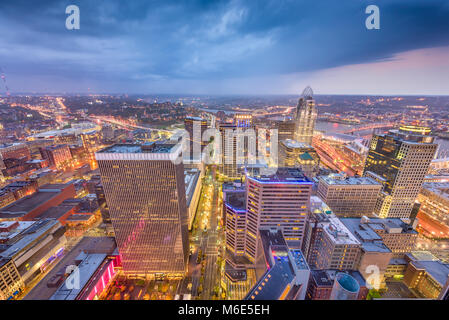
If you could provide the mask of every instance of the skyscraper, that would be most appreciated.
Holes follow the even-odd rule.
[[[189,133],[189,160],[193,160],[200,161],[202,152],[204,148],[208,142],[206,141],[202,141],[203,135],[206,130],[207,130],[208,126],[207,120],[197,117],[187,117],[184,121],[185,126],[185,130]]]
[[[376,205],[375,212],[381,217],[410,218],[413,206],[421,188],[426,174],[428,173],[429,167],[437,148],[437,144],[433,142],[434,138],[430,134],[430,129],[421,127],[409,126],[403,126],[396,130],[391,130],[386,134],[374,135],[370,144],[370,148],[365,165],[364,172],[364,176],[368,176],[373,178],[382,184],[383,188]]]
[[[295,168],[278,168],[277,172],[271,176],[257,175],[254,173],[247,175],[247,202],[246,200],[247,212],[246,236],[245,245],[245,254],[253,263],[258,255],[258,249],[257,244],[260,228],[279,228],[282,232],[289,247],[294,248],[300,248],[304,237],[305,226],[310,204],[310,198],[312,190],[312,182],[306,178],[300,170]]]
[[[230,178],[239,178],[241,175],[238,170],[246,165],[254,163],[257,161],[257,142],[258,140],[256,127],[252,123],[252,116],[244,114],[235,114],[233,123],[220,123],[219,128],[221,139],[221,162],[219,166],[220,173],[221,173]]]
[[[311,145],[312,145],[312,141],[315,124],[317,116],[317,112],[315,106],[315,101],[313,98],[313,93],[312,89],[308,85],[304,90],[300,99],[299,99],[296,111],[296,121],[295,136],[294,140]]]
[[[158,276],[165,275],[175,277],[179,277],[185,274],[189,248],[188,239],[188,225],[183,164],[181,160],[182,154],[180,145],[156,142],[147,145],[125,144],[117,144],[96,153],[107,203],[109,208],[119,252],[122,257],[123,271],[129,275]]]

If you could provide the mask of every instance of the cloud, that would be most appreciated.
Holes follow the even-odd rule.
[[[187,92],[198,89],[203,84],[210,90],[220,91],[225,87],[231,88],[236,79],[287,79],[288,75],[316,73],[323,70],[392,60],[400,53],[418,49],[449,46],[449,3],[444,0],[410,1],[394,0],[377,1],[381,14],[381,30],[365,30],[365,8],[373,1],[323,1],[272,0],[266,1],[238,0],[227,1],[193,0],[168,1],[118,0],[43,0],[30,5],[29,1],[19,0],[0,3],[0,65],[6,70],[11,89],[15,91],[39,90],[51,88],[55,91],[85,91],[88,85],[104,92],[119,90],[130,92],[155,88],[169,92],[180,87]],[[81,9],[81,29],[77,31],[65,30],[65,6],[76,3]],[[253,88],[252,83],[239,81],[243,87]],[[40,77],[46,81],[29,81]]]

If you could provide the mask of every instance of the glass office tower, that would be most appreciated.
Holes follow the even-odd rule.
[[[364,175],[369,176],[375,179],[383,185],[383,189],[376,205],[376,214],[383,218],[389,217],[402,218],[410,218],[415,201],[421,188],[425,176],[428,172],[430,164],[436,152],[437,146],[433,141],[434,139],[430,134],[430,128],[410,126],[403,126],[396,130],[390,130],[388,134],[374,135],[370,144],[370,148],[365,165]]]

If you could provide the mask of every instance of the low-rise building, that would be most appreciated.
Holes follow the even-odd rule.
[[[432,259],[418,258],[409,253],[408,257],[410,260],[407,266],[404,276],[404,283],[410,288],[414,290],[424,298],[437,299],[448,281],[449,275],[449,264],[444,263],[439,260]]]
[[[25,284],[33,280],[36,276],[42,272],[53,262],[55,258],[61,255],[64,249],[66,243],[66,239],[64,234],[65,230],[57,220],[51,219],[44,219],[39,221],[33,222],[30,226],[10,237],[6,243],[3,243],[0,249],[0,257],[11,259],[17,268]]]
[[[334,288],[334,282],[337,275],[342,273],[346,274],[350,276],[357,281],[359,286],[359,290],[356,299],[359,300],[366,300],[367,295],[369,290],[366,285],[365,279],[363,277],[358,271],[350,270],[343,270],[330,269],[326,270],[311,270],[310,280],[308,286],[306,298],[308,300],[331,300],[332,292]]]
[[[0,209],[0,221],[15,220],[32,220],[50,208],[59,205],[65,200],[69,198],[75,197],[75,187],[71,184],[53,184],[51,185],[45,185],[38,189],[38,191],[33,194],[20,199]]]
[[[25,289],[25,285],[12,259],[0,257],[0,300],[10,300],[12,299]]]

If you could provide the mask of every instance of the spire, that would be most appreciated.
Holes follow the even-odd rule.
[[[313,91],[311,87],[309,86],[307,86],[303,91],[302,96],[305,100],[309,100],[313,99]]]

